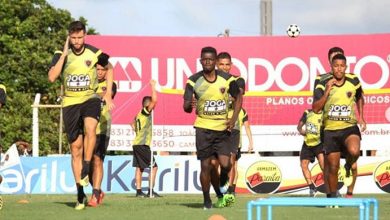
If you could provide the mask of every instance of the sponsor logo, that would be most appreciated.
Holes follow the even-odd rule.
[[[92,61],[90,60],[85,60],[85,65],[88,67],[90,67],[92,63]]]
[[[279,187],[281,183],[282,179],[281,172],[278,166],[271,162],[267,161],[258,161],[249,166],[245,174],[245,179],[246,185],[249,191],[253,193],[272,193],[276,191]]]
[[[378,187],[379,188],[385,192],[390,193],[390,161],[386,161],[377,166],[377,167],[374,172],[374,180],[376,184]]]
[[[203,114],[206,115],[222,115],[226,113],[226,104],[224,100],[206,100],[204,106],[204,110]]]
[[[329,120],[340,121],[348,121],[350,120],[351,110],[351,106],[343,105],[330,105],[328,116]]]
[[[90,85],[91,81],[90,76],[87,74],[84,74],[80,75],[70,75],[68,76],[66,82],[68,92],[69,91],[84,91],[88,89]]]

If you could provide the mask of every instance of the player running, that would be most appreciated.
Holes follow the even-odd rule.
[[[84,43],[86,32],[86,27],[81,21],[74,21],[69,25],[68,36],[64,45],[63,51],[56,51],[52,60],[48,74],[49,81],[54,82],[62,73],[63,82],[65,90],[63,101],[64,124],[71,150],[72,160],[72,167],[77,189],[77,201],[75,209],[80,210],[84,209],[87,201],[83,188],[89,184],[89,178],[90,162],[92,158],[96,142],[96,130],[100,115],[101,100],[96,93],[98,87],[98,83],[96,71],[96,64],[102,51],[90,45]],[[113,79],[112,64],[107,64],[107,88],[106,93],[103,98],[109,110],[113,109],[112,98],[112,85]]]
[[[200,179],[204,198],[204,209],[210,209],[213,205],[209,194],[211,178],[211,173],[213,169],[211,162],[212,158],[217,158],[221,168],[220,175],[214,174],[219,177],[219,185],[224,186],[228,180],[228,174],[231,168],[231,164],[230,159],[231,155],[237,153],[237,146],[230,142],[231,132],[238,117],[242,102],[242,95],[236,82],[233,76],[229,74],[215,69],[217,56],[217,52],[215,48],[211,47],[204,47],[201,51],[201,59],[202,71],[191,76],[187,81],[184,96],[184,101],[183,108],[185,112],[190,113],[192,112],[193,95],[195,95],[196,103],[196,119],[194,125],[196,132],[196,141],[197,157],[201,165]],[[228,120],[228,110],[229,95],[235,98],[233,116]],[[217,187],[216,192],[218,198],[217,207],[223,207],[226,205],[223,195]]]
[[[101,100],[101,110],[100,119],[96,131],[96,144],[94,154],[92,160],[92,166],[90,171],[91,180],[91,184],[93,187],[92,194],[91,198],[88,203],[88,206],[95,207],[102,204],[104,196],[104,193],[101,189],[101,185],[103,177],[104,170],[103,169],[103,164],[109,142],[110,138],[111,126],[111,114],[104,100]],[[108,68],[107,68],[109,61],[109,56],[103,52],[99,57],[96,67],[98,82],[99,82],[97,92],[97,93],[101,99],[105,96],[107,87],[107,82],[106,77]],[[114,98],[116,93],[117,87],[115,82],[113,82],[112,87],[112,99]]]
[[[332,71],[333,77],[318,84],[315,89],[314,94],[313,111],[317,113],[323,110],[324,114],[324,149],[326,165],[328,168],[328,180],[330,197],[337,197],[337,190],[338,174],[341,152],[345,151],[346,157],[346,167],[350,168],[352,164],[356,162],[360,154],[360,144],[361,136],[359,128],[357,125],[358,122],[355,113],[355,105],[358,100],[363,98],[363,91],[359,80],[357,76],[353,74],[349,74],[345,73],[347,67],[346,62],[346,57],[341,54],[337,54],[332,59]],[[363,132],[366,128],[366,124],[363,118],[363,112],[359,112],[361,119],[359,123]],[[348,168],[346,176],[351,171]]]
[[[136,136],[133,143],[133,167],[136,167],[135,177],[136,181],[136,197],[148,197],[151,193],[153,197],[162,197],[157,193],[153,189],[155,182],[156,175],[158,168],[156,161],[153,156],[153,167],[151,170],[149,177],[149,181],[151,188],[149,187],[148,195],[142,192],[142,174],[145,168],[151,167],[151,152],[150,148],[152,136],[152,116],[151,114],[157,103],[156,81],[152,80],[150,82],[152,92],[152,96],[145,96],[142,101],[142,109],[137,115],[131,125],[136,132]]]
[[[313,163],[316,157],[322,171],[324,168],[324,162],[323,149],[321,141],[321,131],[323,116],[322,112],[316,113],[309,109],[310,110],[305,110],[297,126],[298,131],[304,138],[304,142],[300,154],[300,163],[302,171],[306,181],[309,186],[309,196],[314,197],[318,191],[316,187],[312,182],[311,173],[308,167],[309,163]],[[305,129],[302,128],[305,127]]]

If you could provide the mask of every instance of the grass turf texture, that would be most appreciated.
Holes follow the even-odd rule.
[[[4,202],[4,206],[0,213],[0,220],[35,219],[92,219],[96,220],[101,219],[135,219],[140,220],[145,219],[155,219],[160,220],[167,219],[171,220],[180,219],[193,220],[206,220],[214,214],[219,214],[223,216],[227,219],[247,219],[247,213],[246,205],[248,201],[263,197],[267,197],[270,195],[238,195],[236,202],[233,207],[223,208],[214,208],[210,210],[203,210],[203,199],[202,195],[191,195],[177,194],[166,195],[162,198],[135,198],[133,194],[106,194],[103,205],[97,208],[87,207],[85,210],[79,211],[74,210],[75,200],[75,195],[2,195]],[[344,207],[338,209],[334,209],[315,207],[273,207],[273,215],[275,220],[282,219],[314,219],[318,220],[347,219],[358,219],[358,208]],[[390,196],[386,194],[379,195],[357,195],[356,198],[363,197],[373,197],[378,199],[379,205],[379,219],[386,219],[390,214]],[[263,218],[266,219],[266,211],[263,207]],[[19,202],[27,199],[28,203]],[[216,202],[215,196],[212,202]]]

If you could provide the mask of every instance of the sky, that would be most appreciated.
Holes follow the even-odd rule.
[[[46,0],[55,7],[68,10],[75,19],[82,16],[88,20],[88,25],[94,28],[102,35],[148,36],[216,36],[223,33],[225,29],[230,29],[230,36],[260,36],[260,0],[109,0]],[[285,35],[288,24],[298,24],[302,35],[366,34],[383,33],[390,33],[390,14],[388,10],[390,6],[390,0],[273,0],[273,35]]]

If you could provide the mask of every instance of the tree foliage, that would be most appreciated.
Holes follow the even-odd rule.
[[[65,41],[67,33],[67,28],[70,22],[74,20],[68,11],[54,8],[44,0],[0,0],[0,83],[4,84],[7,88],[7,93],[8,97],[6,106],[0,110],[0,143],[7,149],[14,141],[23,139],[31,143],[32,139],[32,110],[31,106],[36,93],[41,93],[43,97],[41,103],[46,104],[54,104],[60,92],[60,80],[53,84],[49,83],[47,79],[48,66],[55,50],[61,50]],[[40,154],[57,153],[58,143],[59,109],[46,109],[40,111],[40,128],[41,126],[40,150]],[[94,29],[89,29],[88,34],[96,34]],[[86,22],[82,16],[79,20]]]

